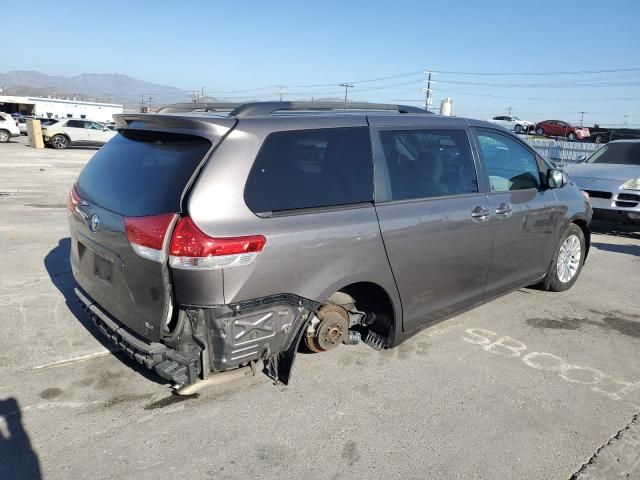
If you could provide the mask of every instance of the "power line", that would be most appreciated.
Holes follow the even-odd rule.
[[[594,74],[628,72],[633,72],[640,71],[640,67],[631,67],[629,68],[595,70],[566,71],[544,72],[475,72],[455,71],[433,70],[434,73],[448,74],[467,75],[490,76],[518,76],[522,75],[533,76],[571,75]]]
[[[433,73],[456,75],[500,76],[539,76],[572,75],[599,74],[608,73],[636,72],[640,72],[640,67],[630,67],[628,68],[593,70],[543,72],[478,72],[456,71],[440,70],[432,69],[428,70],[424,69],[388,76],[357,80],[353,80],[347,83],[354,84],[369,83],[406,77],[419,75],[423,75],[429,71]],[[211,94],[227,94],[256,92],[274,89],[280,87],[277,85],[270,85],[268,86],[244,89],[221,91],[216,91],[215,88],[207,88]],[[318,88],[334,86],[337,83],[333,83],[311,84],[285,85],[290,88]],[[594,79],[593,81],[599,81],[603,79]],[[523,84],[524,87],[530,84]],[[495,86],[502,86],[498,84]]]

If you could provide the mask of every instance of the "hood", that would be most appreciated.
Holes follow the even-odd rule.
[[[584,163],[568,165],[563,169],[572,177],[595,178],[601,179],[625,181],[634,178],[640,177],[640,166],[636,165],[612,164]]]

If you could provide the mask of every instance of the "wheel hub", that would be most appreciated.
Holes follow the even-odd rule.
[[[317,352],[327,351],[337,347],[343,342],[348,331],[348,314],[343,307],[336,305],[327,305],[318,311],[318,316],[311,323],[307,329],[305,337],[305,341],[310,350]]]

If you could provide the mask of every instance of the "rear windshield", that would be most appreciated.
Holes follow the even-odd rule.
[[[622,142],[620,143],[610,143],[601,148],[589,157],[586,161],[586,163],[609,164],[640,165],[640,142]]]
[[[76,189],[81,197],[101,207],[126,216],[146,216],[180,211],[182,194],[190,178],[212,145],[209,141],[201,137],[163,132],[135,131],[122,131],[99,150],[82,171],[76,184]]]

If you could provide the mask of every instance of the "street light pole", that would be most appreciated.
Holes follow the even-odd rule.
[[[582,114],[581,115],[580,121],[580,125],[581,127],[583,126],[584,114],[588,112],[582,111],[578,113]]]
[[[354,87],[354,85],[346,83],[342,83],[338,85],[345,88],[344,104],[345,103],[347,103],[348,93],[348,89]]]

